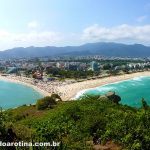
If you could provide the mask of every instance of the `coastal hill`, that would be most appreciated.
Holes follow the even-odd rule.
[[[98,55],[107,56],[112,57],[110,56],[119,57],[149,57],[150,55],[150,48],[149,46],[145,46],[141,44],[137,44],[129,45],[125,44],[115,43],[97,42],[99,43],[90,43],[79,46],[74,46],[56,47],[52,46],[40,47],[34,47],[34,46],[23,48],[25,47],[19,47],[11,49],[6,50],[4,51],[0,51],[0,58],[16,58],[35,57],[56,56],[80,56],[85,55],[83,56],[90,55]]]
[[[150,132],[149,128],[150,124],[150,107],[146,105],[146,101],[142,100],[141,104],[141,108],[137,108],[131,107],[126,105],[118,104],[105,97],[93,96],[87,96],[77,101],[69,101],[65,102],[61,101],[57,101],[54,105],[51,103],[49,108],[39,107],[35,107],[39,105],[44,106],[47,104],[47,98],[43,98],[42,101],[45,103],[41,103],[41,98],[36,106],[32,105],[28,106],[24,105],[17,108],[8,110],[3,113],[3,119],[0,120],[0,131],[4,131],[4,127],[5,128],[11,127],[16,134],[17,139],[20,139],[20,141],[36,141],[40,142],[51,141],[56,141],[60,142],[60,146],[55,149],[60,150],[92,150],[90,149],[96,150],[100,149],[115,150],[127,149],[138,150],[150,150]],[[53,148],[40,147],[40,150],[48,150]],[[4,134],[4,135],[0,137],[4,138],[6,133],[0,132]]]

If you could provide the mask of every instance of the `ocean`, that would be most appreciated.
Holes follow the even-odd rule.
[[[81,92],[82,94],[79,94],[78,92],[78,96],[80,95],[80,96],[84,94],[91,95],[102,95],[110,91],[115,91],[115,93],[121,97],[121,101],[120,103],[135,107],[139,108],[140,106],[141,108],[141,100],[143,97],[150,106],[150,77],[138,77],[131,79],[109,84],[102,86],[87,90]]]
[[[2,107],[4,109],[12,108],[17,107],[22,105],[27,104],[27,105],[35,103],[37,99],[41,98],[44,96],[42,95],[33,89],[27,86],[21,84],[0,80],[0,107]]]

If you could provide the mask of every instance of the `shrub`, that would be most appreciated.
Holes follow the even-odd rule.
[[[146,110],[147,108],[148,110],[148,105],[144,98],[143,97],[141,101],[142,103],[142,108]]]
[[[49,96],[48,96],[46,97],[45,97],[41,99],[38,100],[36,104],[36,108],[39,110],[43,110],[47,108],[52,108],[55,104],[56,106],[56,102],[55,99]]]
[[[61,97],[57,94],[53,93],[51,96],[51,98],[55,99],[55,100],[59,99],[57,100],[62,101]]]

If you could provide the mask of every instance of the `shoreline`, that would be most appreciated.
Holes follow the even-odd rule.
[[[8,77],[12,77],[10,76],[4,76],[0,75],[0,80],[4,81],[9,82],[20,84],[31,88],[39,93],[43,96],[47,96],[51,94],[46,91],[44,91],[44,90],[39,88],[35,85],[25,82],[12,78],[12,79]]]
[[[91,88],[85,89],[78,92],[75,96],[76,97],[71,98],[71,100],[75,100],[79,98],[81,97],[79,96],[82,96],[86,91],[95,89],[99,87],[101,87],[112,84],[116,84],[122,82],[130,80],[134,80],[134,78],[139,78],[146,77],[150,77],[150,75],[146,76],[140,76],[127,79],[113,82],[111,83],[107,83],[103,85],[98,86]]]
[[[132,79],[136,77],[139,77],[144,76],[142,77],[150,76],[150,72],[148,71],[144,71],[146,72],[140,72],[129,74],[120,75],[107,77],[103,78],[101,78],[93,80],[89,80],[81,82],[74,83],[70,85],[66,85],[62,87],[59,87],[59,91],[63,93],[67,93],[68,94],[64,95],[63,100],[67,101],[68,100],[75,100],[75,97],[81,93],[84,93],[84,91],[98,87],[103,86],[105,85],[114,83],[119,82],[126,80]]]
[[[24,77],[16,76],[11,75],[5,76],[0,75],[0,80],[9,81],[7,82],[12,82],[24,85],[29,87],[38,92],[42,95],[44,96],[48,96],[52,94],[52,93],[56,93],[59,94],[63,101],[67,101],[74,100],[76,99],[77,95],[84,93],[87,90],[113,83],[120,82],[126,80],[132,79],[136,77],[146,76],[150,76],[150,71],[146,71],[144,72],[140,72],[128,74],[119,75],[107,77],[95,79],[72,83],[71,84],[67,84],[67,82],[49,82],[47,83],[39,81],[39,82],[35,84],[33,79]]]

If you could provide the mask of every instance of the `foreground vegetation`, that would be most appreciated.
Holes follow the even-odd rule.
[[[88,97],[90,96],[80,99],[82,100],[65,102],[60,101],[55,105],[44,110],[37,110],[37,106],[22,106],[15,109],[11,109],[6,111],[1,114],[0,127],[1,135],[1,140],[5,140],[4,138],[6,133],[5,130],[11,127],[16,134],[19,141],[27,141],[40,142],[57,141],[61,142],[60,146],[52,149],[63,150],[84,150],[93,149],[93,145],[91,144],[95,135],[99,138],[102,145],[110,141],[118,144],[116,145],[121,145],[122,149],[141,150],[150,150],[150,132],[149,128],[150,124],[150,110],[143,98],[141,105],[144,105],[139,109],[133,108],[125,105],[117,104],[104,97]],[[38,150],[44,150],[51,148],[42,147]]]

